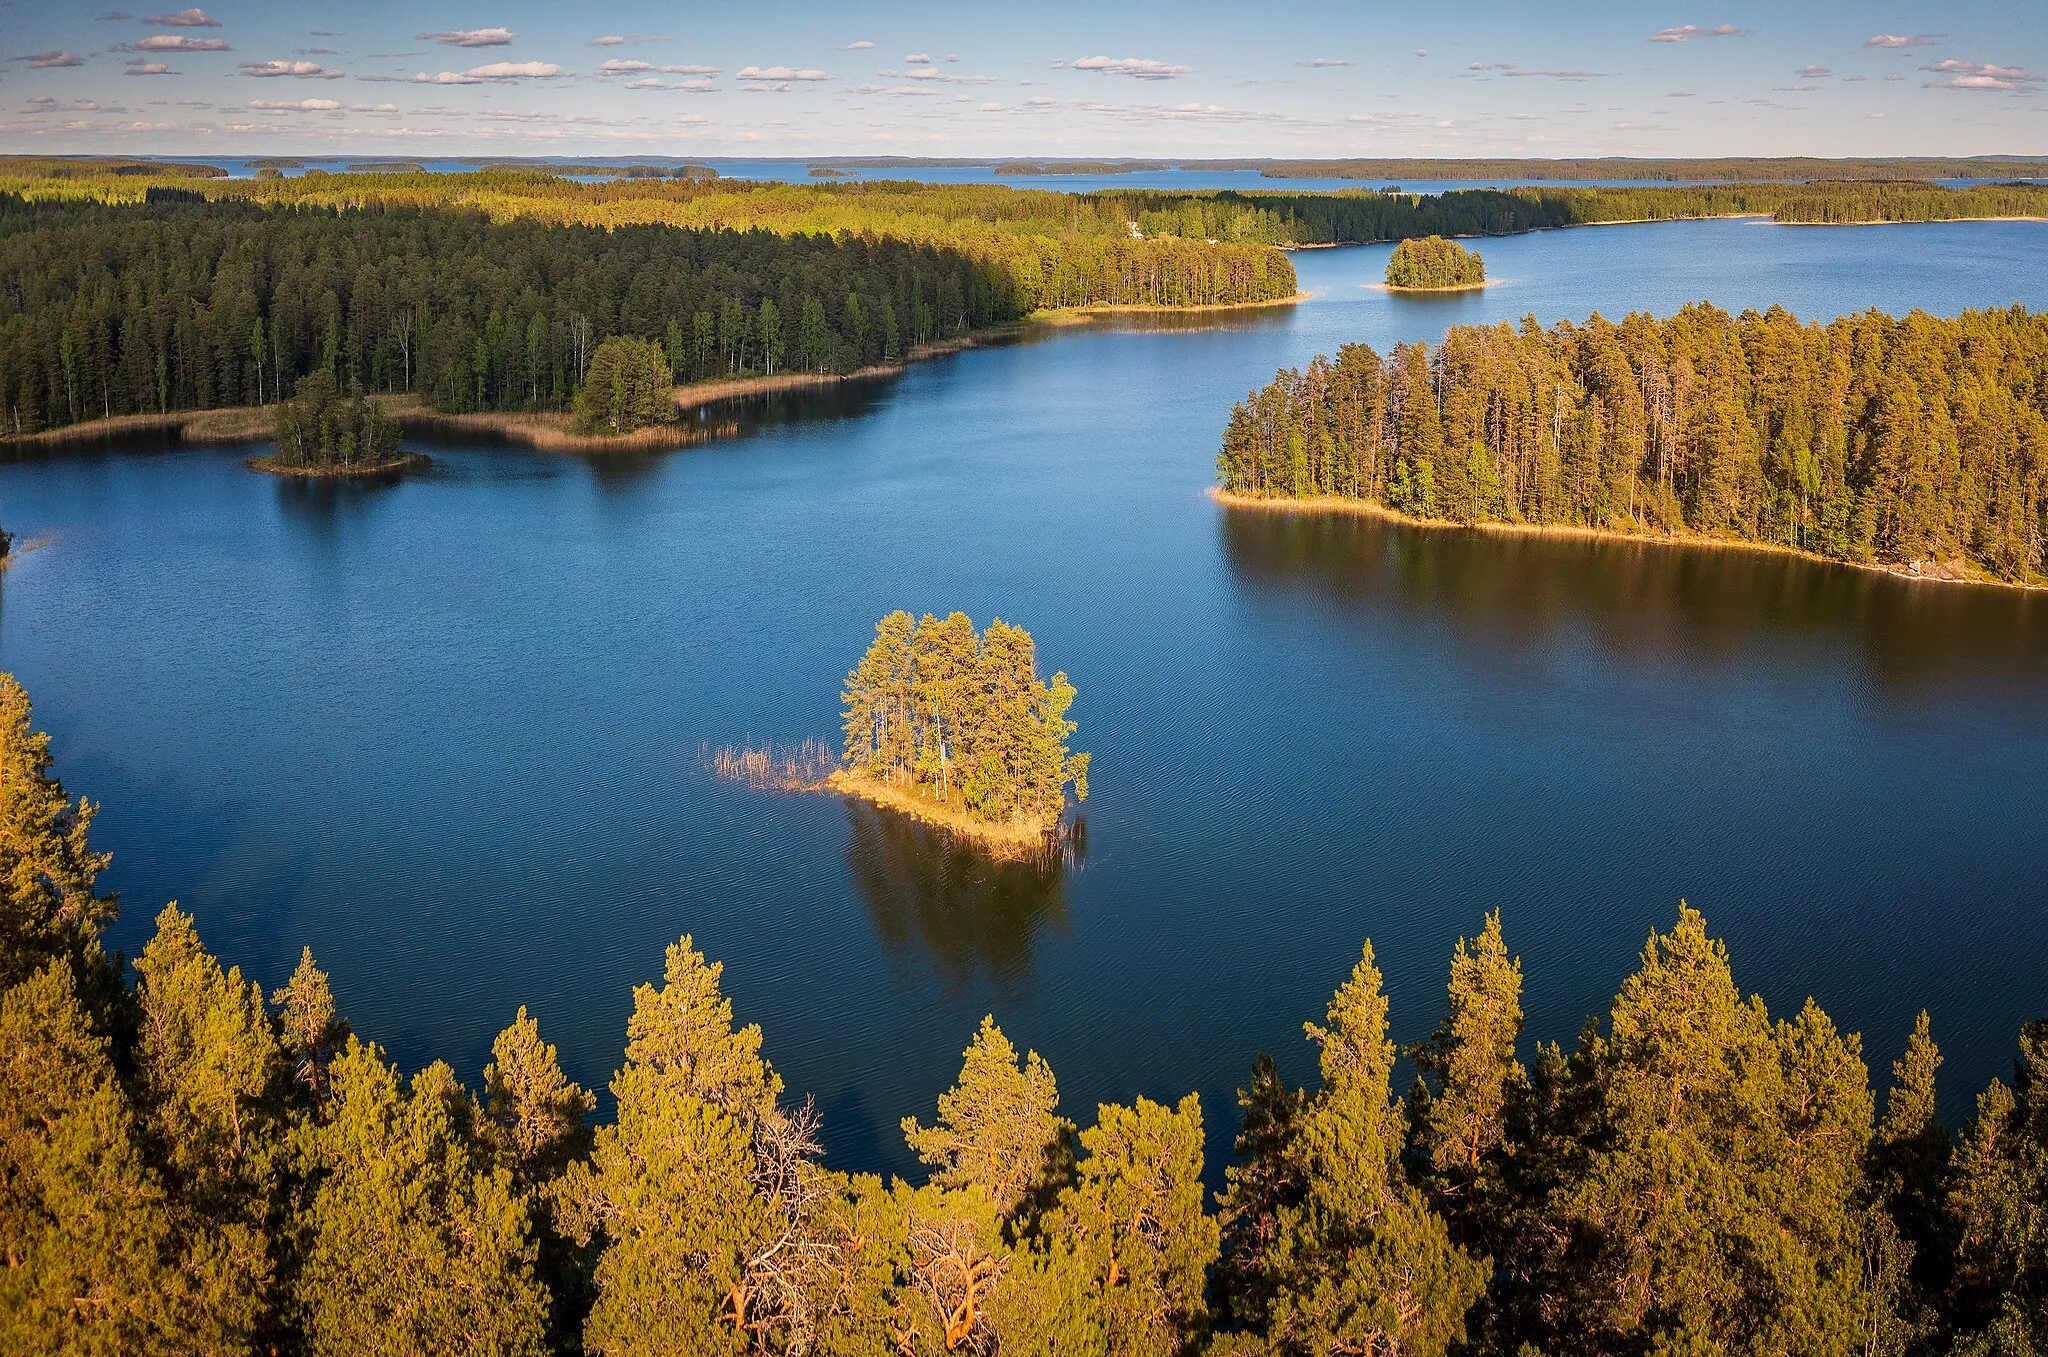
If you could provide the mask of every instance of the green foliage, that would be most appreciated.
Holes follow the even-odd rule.
[[[1735,316],[1698,303],[1663,321],[1637,312],[1616,325],[1596,315],[1583,325],[1453,327],[1439,346],[1399,344],[1385,360],[1362,344],[1281,374],[1234,409],[1217,463],[1223,487],[1249,496],[1329,496],[1378,502],[1411,514],[1469,523],[1564,524],[1625,532],[1692,533],[1793,547],[1833,558],[1918,569],[1940,565],[2018,582],[2039,578],[2048,561],[2048,390],[2029,375],[2048,359],[2048,317],[2015,308],[1956,317],[1859,315],[1806,326],[1781,308]]]
[[[957,1083],[939,1098],[936,1122],[928,1128],[913,1116],[901,1123],[910,1148],[933,1170],[932,1183],[945,1189],[978,1189],[1004,1218],[1012,1218],[1062,1180],[1070,1164],[1072,1124],[1057,1116],[1057,1084],[1049,1066],[1033,1051],[1023,1059],[990,1017],[985,1017],[966,1051]]]
[[[275,461],[279,466],[323,470],[345,470],[379,467],[399,455],[401,428],[381,407],[367,400],[358,384],[344,397],[330,369],[322,365],[297,381],[294,397],[278,403],[274,419]]]
[[[116,901],[94,894],[95,880],[112,858],[89,847],[89,831],[98,808],[81,797],[74,805],[52,772],[48,735],[30,728],[31,703],[12,674],[0,674],[0,989],[22,981],[53,957],[70,956],[97,965],[99,954],[98,934],[116,915]]]
[[[351,1039],[333,1064],[333,1108],[325,1123],[302,1127],[303,1171],[313,1187],[299,1227],[304,1241],[290,1302],[309,1354],[534,1354],[541,1353],[549,1298],[536,1278],[528,1203],[473,1135],[477,1108],[444,1064],[432,1064],[405,1087],[378,1047]]]
[[[574,402],[577,430],[586,433],[622,434],[652,424],[673,420],[675,412],[670,361],[660,346],[650,341],[626,336],[612,336],[597,345]]]
[[[1394,1050],[1386,1029],[1387,1004],[1370,945],[1329,1006],[1326,1028],[1307,1023],[1308,1036],[1319,1044],[1322,1085],[1300,1115],[1285,1154],[1300,1188],[1299,1201],[1281,1207],[1266,1268],[1275,1282],[1268,1332],[1279,1349],[1291,1353],[1390,1351],[1437,1357],[1466,1339],[1465,1313],[1485,1288],[1484,1268],[1451,1241],[1445,1223],[1401,1171],[1400,1157],[1407,1130],[1406,1110],[1390,1096]]]
[[[928,614],[918,623],[900,610],[880,620],[875,641],[846,679],[842,725],[847,766],[875,779],[965,810],[985,821],[1052,822],[1064,811],[1066,786],[1073,785],[1078,801],[1086,798],[1089,755],[1068,753],[1067,739],[1077,727],[1065,715],[1076,693],[1062,671],[1047,681],[1038,676],[1030,633],[996,619],[978,636],[966,615],[956,612],[941,620]]]
[[[1471,286],[1485,281],[1483,257],[1467,250],[1455,241],[1433,235],[1404,240],[1397,245],[1386,266],[1385,281],[1389,287],[1411,289],[1441,289]]]

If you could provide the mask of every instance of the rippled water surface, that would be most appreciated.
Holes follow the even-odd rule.
[[[745,437],[680,453],[588,461],[485,446],[423,446],[434,466],[389,486],[287,484],[244,470],[236,450],[106,449],[0,466],[0,523],[48,539],[0,584],[0,661],[28,684],[68,785],[97,799],[132,953],[164,899],[179,898],[220,953],[275,985],[310,942],[354,1021],[409,1066],[443,1056],[473,1079],[517,1004],[528,1003],[579,1079],[601,1085],[618,1059],[631,985],[657,976],[662,945],[692,931],[792,1087],[819,1096],[834,1163],[905,1168],[897,1120],[930,1106],[984,1011],[1052,1061],[1070,1111],[1086,1121],[1095,1101],[1200,1090],[1222,1148],[1235,1084],[1261,1047],[1307,1075],[1302,1030],[1371,936],[1389,977],[1397,1037],[1420,1037],[1437,1017],[1450,943],[1497,906],[1526,968],[1530,1036],[1570,1038],[1685,896],[1730,940],[1740,981],[1784,1011],[1812,993],[1887,1066],[1923,1004],[1947,1050],[1950,1110],[2008,1063],[2017,1022],[2047,1011],[2048,597],[1926,584],[1750,553],[1405,529],[1358,518],[1225,512],[1203,494],[1229,404],[1284,365],[1347,341],[1434,337],[1449,323],[1782,302],[1803,314],[2048,302],[2048,227],[2022,223],[1835,230],[1724,222],[1553,232],[1482,244],[1499,287],[1423,303],[1375,291],[1383,248],[1298,254],[1307,304],[1221,323],[1065,328],[919,367],[893,383],[747,414]],[[707,778],[701,746],[832,733],[839,682],[880,613],[899,606],[1021,621],[1079,686],[1080,745],[1096,754],[1078,864],[999,867],[839,799],[758,795]]]

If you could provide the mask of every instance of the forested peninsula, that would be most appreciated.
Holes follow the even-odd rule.
[[[2048,317],[2019,309],[1967,312],[1955,319],[1874,312],[1805,324],[1781,308],[1737,316],[1697,303],[1666,319],[1635,312],[1618,324],[1596,315],[1583,324],[1453,327],[1440,345],[1400,344],[1384,357],[1360,343],[1278,376],[1233,409],[1216,467],[1223,492],[1247,502],[1352,506],[1456,523],[1570,528],[1760,544],[1925,575],[2042,584],[2048,517]]]
[[[292,1352],[318,1357],[670,1353],[922,1357],[945,1353],[1322,1357],[1334,1353],[1562,1357],[2023,1354],[2048,1343],[2048,1021],[2022,1028],[2014,1082],[1992,1082],[1957,1135],[1936,1118],[1939,1053],[1925,1013],[1895,1064],[1880,1117],[1862,1045],[1809,1000],[1788,1018],[1738,989],[1727,952],[1690,908],[1649,940],[1610,1008],[1569,1046],[1521,1043],[1523,971],[1496,912],[1453,951],[1441,1020],[1391,1013],[1369,942],[1308,1036],[1320,1065],[1313,1088],[1295,1089],[1260,1055],[1238,1097],[1239,1133],[1220,1197],[1205,1193],[1201,1100],[1101,1104],[1084,1130],[1062,1112],[1052,1066],[983,1021],[954,1084],[902,1128],[923,1171],[910,1181],[826,1169],[832,1127],[790,1092],[688,934],[668,949],[660,980],[637,987],[605,1121],[524,1008],[511,1015],[474,1090],[441,1061],[408,1076],[349,1022],[310,950],[274,990],[208,951],[192,916],[170,904],[132,967],[100,942],[117,906],[97,885],[110,860],[89,843],[96,807],[63,789],[20,686],[0,675],[0,1342],[7,1352]],[[1396,1098],[1397,1062],[1406,1057],[1415,1081]]]
[[[918,350],[952,345],[1045,308],[1094,304],[1230,304],[1292,298],[1296,283],[1284,255],[1270,248],[1068,232],[1055,216],[1037,221],[1043,231],[992,232],[976,217],[953,232],[944,217],[869,213],[816,221],[801,214],[770,229],[748,214],[698,202],[699,185],[623,183],[625,209],[615,214],[591,187],[533,175],[378,176],[238,183],[241,196],[210,199],[171,187],[117,181],[48,180],[25,196],[0,194],[0,432],[11,436],[88,420],[271,403],[316,367],[372,393],[415,393],[441,413],[569,410],[599,342],[617,334],[660,345],[677,383],[804,373],[821,377],[900,363]],[[445,206],[447,181],[504,188],[505,200]]]

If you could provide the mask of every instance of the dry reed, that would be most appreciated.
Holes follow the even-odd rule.
[[[795,746],[764,745],[758,748],[724,746],[712,752],[706,745],[699,755],[715,776],[756,789],[798,792],[826,790],[841,764],[826,740],[810,737]]]

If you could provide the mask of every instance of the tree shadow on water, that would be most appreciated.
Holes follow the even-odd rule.
[[[1047,927],[1064,933],[1069,925],[1064,890],[1068,863],[1078,864],[1085,851],[1085,826],[1077,823],[1058,846],[1023,860],[998,861],[979,847],[911,818],[849,798],[848,861],[886,952],[902,961],[922,950],[949,992],[960,995],[984,980],[1005,1000],[1022,999],[1031,989],[1033,940]]]

